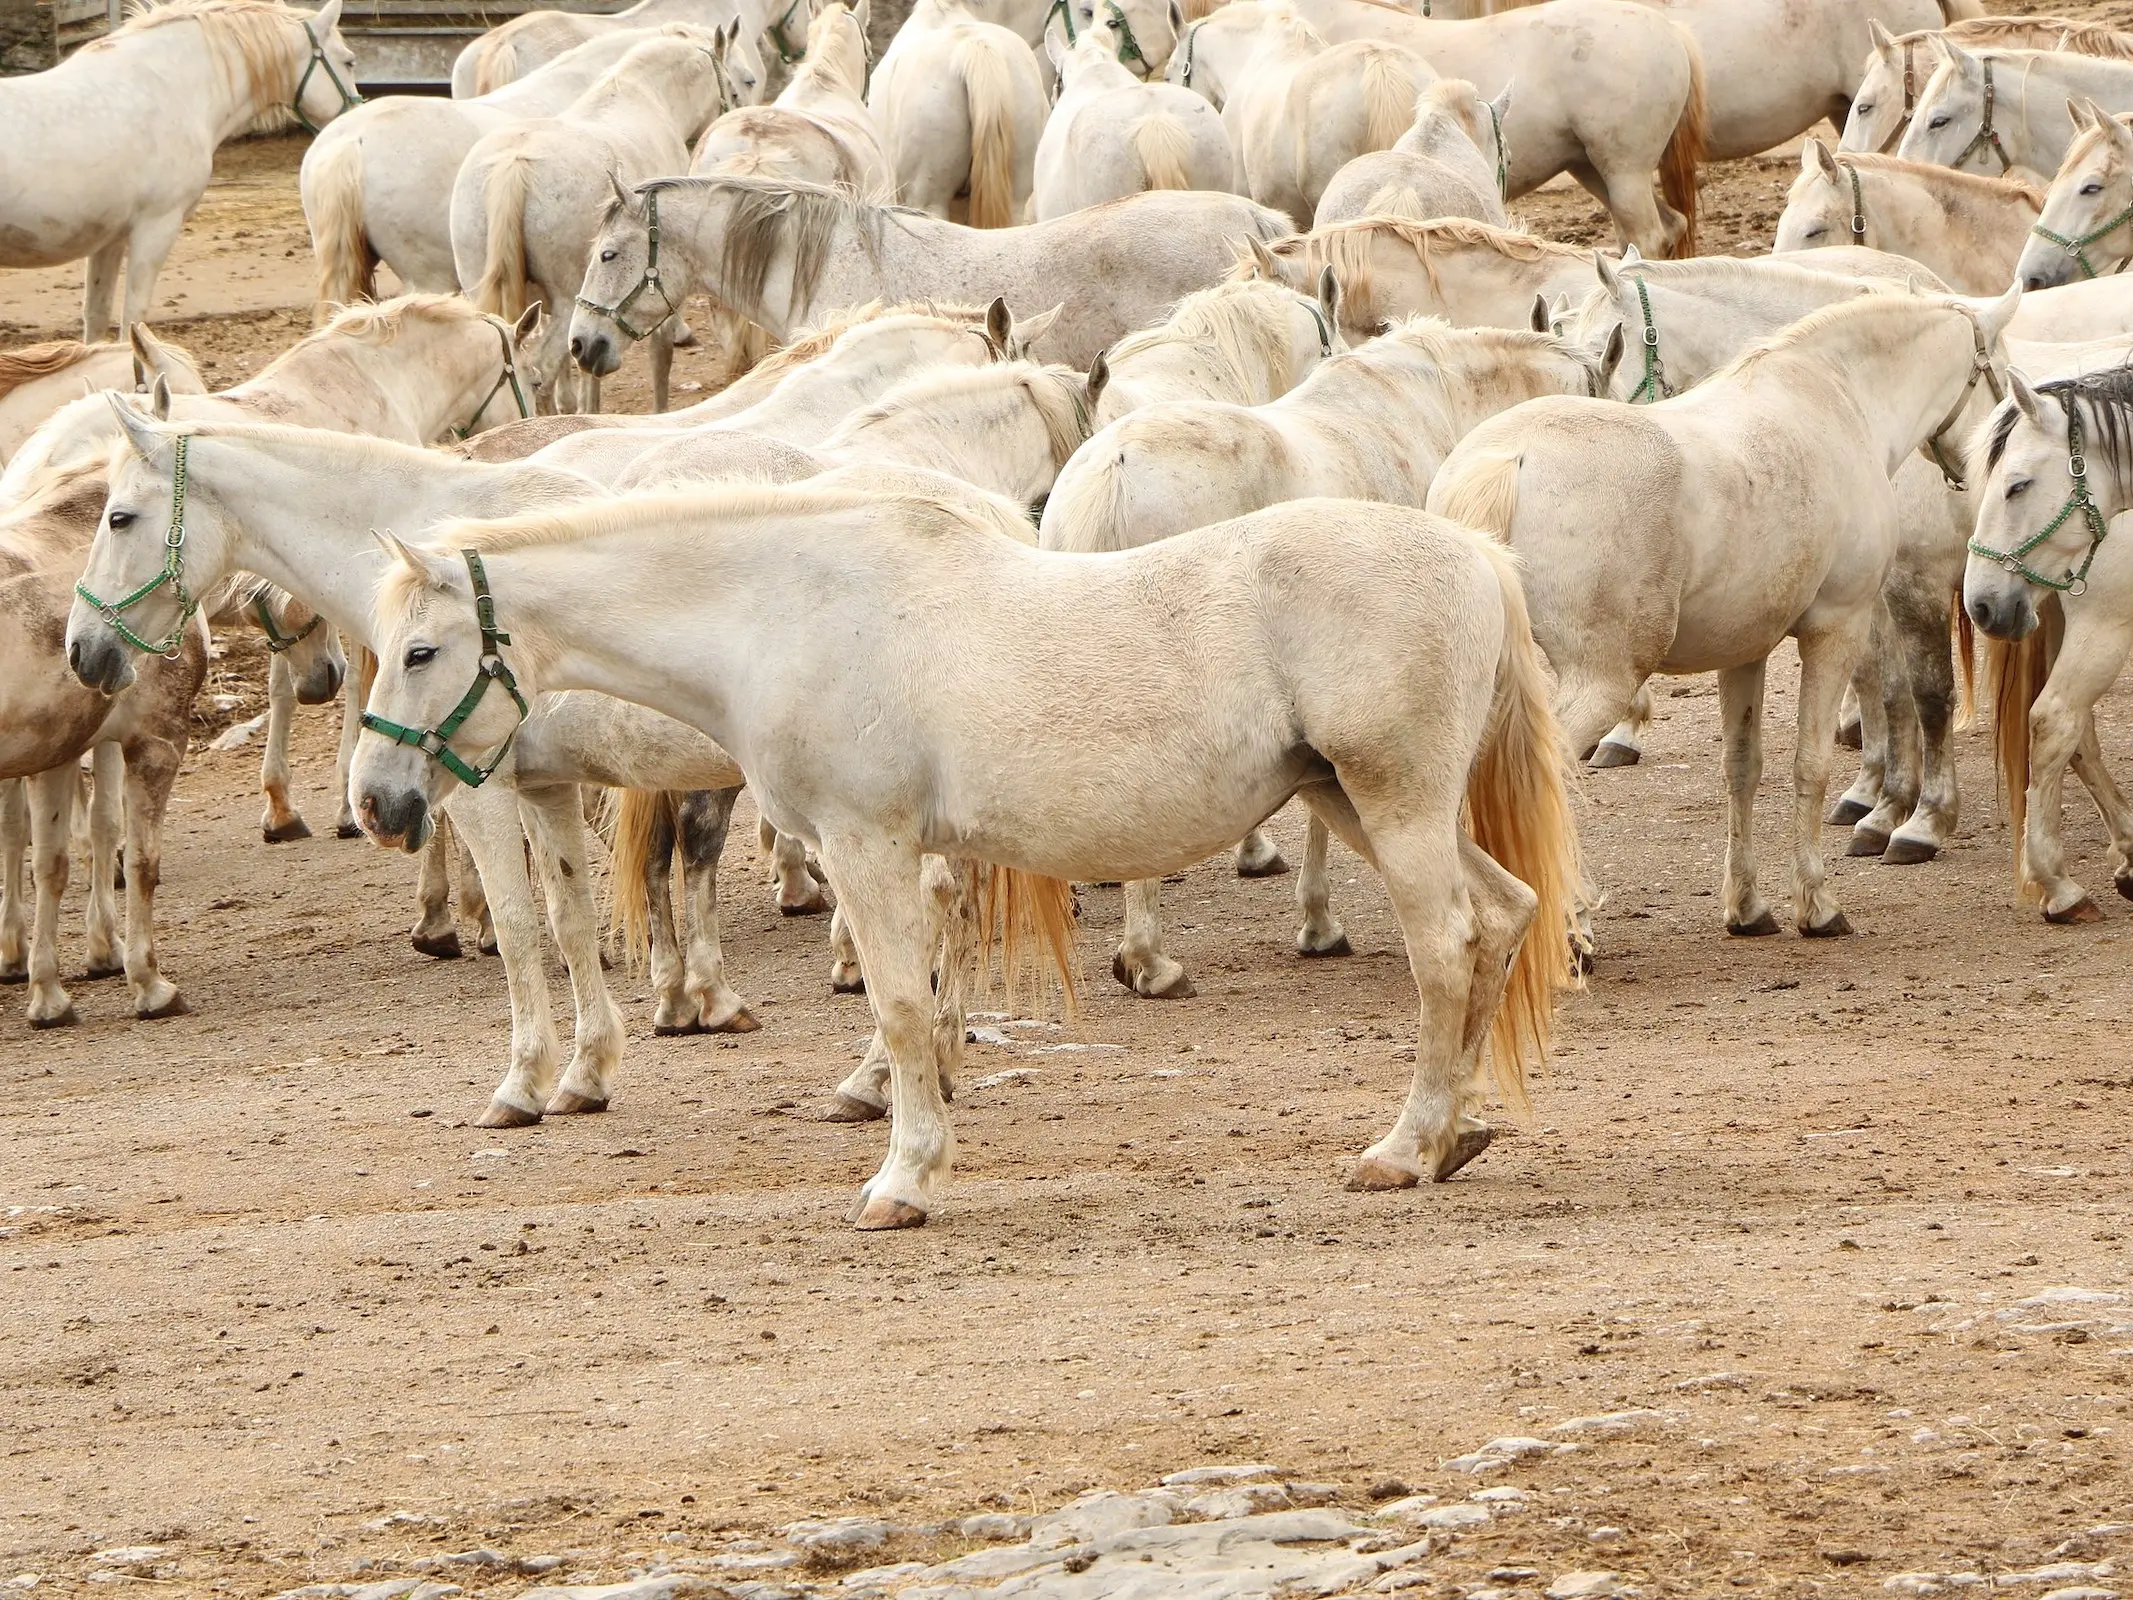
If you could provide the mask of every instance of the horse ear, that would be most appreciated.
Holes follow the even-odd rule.
[[[171,347],[158,340],[145,323],[134,323],[129,332],[136,392],[145,392],[157,376],[184,370],[184,364]]]
[[[1978,76],[1982,70],[1979,59],[1950,40],[1943,33],[1934,37],[1946,60],[1955,65],[1959,72],[1966,76]]]
[[[1550,308],[1545,294],[1536,292],[1530,311],[1530,323],[1532,331],[1537,333],[1548,334],[1554,331]]]
[[[2007,374],[2009,392],[2020,414],[2033,425],[2041,426],[2041,404],[2034,390],[2020,371],[2010,368]]]
[[[1317,286],[1317,299],[1329,330],[1339,328],[1340,298],[1340,287],[1333,268],[1329,265],[1322,269]]]
[[[1614,376],[1621,364],[1627,349],[1627,338],[1625,324],[1617,322],[1611,330],[1602,351],[1597,390],[1603,396],[1608,393]]]
[[[1611,295],[1620,295],[1622,288],[1621,279],[1613,264],[1602,251],[1595,250],[1593,257],[1599,283]]]
[[[871,20],[871,0],[857,0],[857,3],[850,7],[850,13],[857,25],[863,40],[869,32]]]
[[[1494,100],[1487,102],[1495,113],[1498,124],[1508,117],[1512,101],[1513,83],[1509,80]]]
[[[2018,278],[2005,293],[1978,313],[1978,325],[1988,348],[1998,342],[2018,310],[2023,292],[2021,283]]]
[[[1062,314],[1064,301],[1032,317],[1015,321],[1013,335],[1017,347],[1008,353],[1015,357],[1024,357],[1035,344],[1040,341]]]
[[[1878,54],[1893,61],[1900,55],[1900,44],[1894,35],[1876,18],[1868,18],[1868,25],[1873,47]]]
[[[510,330],[513,347],[523,347],[535,340],[545,316],[545,306],[537,301],[525,309]]]
[[[637,210],[635,197],[623,181],[618,171],[609,168],[608,177],[615,202],[624,211],[635,216]]]
[[[1008,359],[1015,329],[1013,315],[1003,296],[996,296],[986,309],[984,329],[985,335],[1001,359]]]
[[[2093,117],[2087,104],[2079,99],[2069,98],[2066,103],[2066,109],[2070,120],[2077,131],[2093,126]]]
[[[1620,265],[1624,267],[1642,264],[1644,260],[1637,245],[1632,242],[1625,247],[1621,254]]]
[[[1278,265],[1273,255],[1262,240],[1253,234],[1246,239],[1257,274],[1270,281],[1282,281]]]
[[[168,440],[136,406],[116,391],[106,391],[106,397],[127,441],[136,454],[151,464],[160,466],[173,462],[174,452]]]
[[[449,569],[440,553],[423,550],[409,544],[390,531],[372,528],[370,532],[389,558],[417,575],[426,587],[440,590],[446,587],[446,579]]]
[[[1087,377],[1085,389],[1085,403],[1092,415],[1110,379],[1110,371],[1105,352],[1099,352],[1092,361]]]
[[[168,421],[171,414],[172,392],[166,375],[157,373],[150,394],[150,410],[157,421]]]
[[[1045,53],[1057,73],[1063,73],[1064,65],[1069,52],[1066,47],[1062,36],[1047,30],[1043,40]]]
[[[1809,172],[1818,171],[1833,184],[1841,182],[1841,173],[1833,153],[1818,137],[1808,140],[1809,149],[1803,157],[1803,164]]]
[[[337,29],[343,9],[343,0],[325,0],[310,19],[314,32],[323,44],[325,37]]]

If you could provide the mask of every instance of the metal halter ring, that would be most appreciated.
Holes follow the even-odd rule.
[[[2071,385],[2047,385],[2042,392],[2055,394],[2065,407],[2068,420],[2068,468],[2072,489],[2058,513],[2038,532],[2012,550],[2000,551],[1981,545],[1974,537],[1967,543],[1970,552],[1995,562],[2008,572],[2038,586],[2076,597],[2086,592],[2086,576],[2108,531],[2108,522],[2088,491],[2078,401]],[[2036,571],[2023,558],[2050,539],[2074,515],[2081,514],[2090,535],[2089,547],[2079,567],[2065,579],[2054,579]]]

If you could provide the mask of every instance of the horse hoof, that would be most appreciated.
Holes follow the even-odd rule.
[[[122,964],[100,964],[85,968],[80,975],[81,981],[99,981],[123,975],[124,969]]]
[[[1780,927],[1773,913],[1767,909],[1751,923],[1741,924],[1729,922],[1726,929],[1729,934],[1738,937],[1762,937],[1774,935],[1780,931]]]
[[[920,1227],[927,1221],[927,1213],[922,1209],[904,1202],[883,1197],[868,1200],[853,1223],[858,1231],[884,1231]]]
[[[887,1105],[875,1105],[839,1090],[831,1099],[820,1114],[820,1120],[829,1123],[859,1123],[884,1119],[887,1114]]]
[[[547,1114],[560,1116],[571,1115],[587,1115],[605,1112],[609,1103],[605,1097],[597,1098],[566,1090],[558,1090],[551,1098],[546,1108]]]
[[[541,1121],[543,1113],[493,1098],[490,1103],[474,1121],[474,1126],[484,1128],[513,1128],[535,1125]]]
[[[823,915],[829,908],[827,903],[822,897],[818,896],[811,900],[789,904],[781,901],[778,906],[781,916],[789,918],[809,917]]]
[[[2076,925],[2100,922],[2104,918],[2101,909],[2091,897],[2085,895],[2062,911],[2045,911],[2045,918],[2048,922],[2059,925]]]
[[[750,1012],[743,1008],[735,1011],[731,1016],[719,1021],[699,1025],[701,1031],[712,1033],[744,1034],[759,1031],[762,1025]]]
[[[1277,849],[1264,858],[1253,860],[1239,859],[1236,864],[1236,875],[1245,879],[1259,879],[1279,876],[1291,872],[1291,867]]]
[[[1846,797],[1839,799],[1830,809],[1825,819],[1826,825],[1850,827],[1862,820],[1871,813],[1873,807],[1866,802]]]
[[[1344,957],[1353,955],[1352,944],[1344,932],[1332,942],[1321,947],[1312,947],[1299,940],[1297,947],[1299,956],[1310,959]]]
[[[1610,769],[1637,765],[1641,758],[1641,751],[1634,747],[1603,739],[1595,749],[1590,764],[1597,769]]]
[[[335,837],[341,840],[351,840],[363,837],[363,831],[356,823],[343,821],[336,824]]]
[[[831,987],[833,993],[858,995],[866,993],[866,986],[863,974],[845,977],[832,972]]]
[[[1898,866],[1920,864],[1934,859],[1939,852],[1939,846],[1928,841],[1906,838],[1899,834],[1891,837],[1889,844],[1882,858],[1885,863]]]
[[[2133,875],[2114,879],[2115,887],[2122,898],[2133,900]],[[19,982],[23,981],[23,974],[12,975],[0,974],[0,983]]]
[[[265,843],[272,844],[302,840],[312,836],[312,831],[300,816],[285,823],[263,827],[262,834]]]
[[[1440,1163],[1432,1181],[1439,1183],[1446,1182],[1483,1153],[1493,1141],[1493,1131],[1485,1126],[1471,1126],[1460,1131],[1452,1148]]]
[[[458,960],[463,953],[458,935],[453,931],[440,936],[432,937],[417,935],[411,937],[411,943],[418,952],[439,960]]]
[[[1358,1160],[1346,1186],[1350,1191],[1373,1192],[1415,1187],[1420,1183],[1419,1174],[1396,1166],[1379,1158],[1366,1155]]]
[[[1838,912],[1827,921],[1819,925],[1808,925],[1801,928],[1802,937],[1810,938],[1829,938],[1850,936],[1854,931],[1847,918],[1842,912]]]
[[[676,1023],[655,1023],[655,1037],[679,1037],[707,1031],[699,1020],[692,1018],[686,1022]]]
[[[478,954],[486,956],[497,956],[500,952],[500,947],[494,936],[487,936],[478,941],[477,948]],[[609,969],[609,963],[603,951],[603,958],[602,965],[603,971]]]
[[[136,1010],[137,1020],[159,1020],[191,1014],[192,1009],[181,993],[173,992],[170,998],[160,1005]]]
[[[1574,981],[1589,978],[1596,968],[1596,951],[1592,944],[1582,939],[1572,938],[1569,948],[1569,968]]]
[[[46,1030],[74,1026],[80,1021],[76,1008],[70,1003],[63,1011],[54,1016],[41,1018],[33,1016],[28,1019],[28,1025],[35,1030]]]
[[[1114,979],[1139,997],[1168,1000],[1181,1000],[1195,998],[1196,990],[1188,975],[1180,968],[1176,977],[1166,984],[1152,984],[1144,989],[1129,970],[1121,954],[1115,953],[1112,968]]]
[[[0,970],[0,985],[19,985],[27,982],[27,972],[25,968],[15,970]]]
[[[1890,836],[1877,830],[1855,829],[1846,849],[1847,856],[1856,858],[1873,857],[1878,858],[1884,856],[1891,842]]]

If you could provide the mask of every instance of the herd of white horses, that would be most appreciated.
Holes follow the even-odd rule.
[[[614,15],[530,12],[467,47],[446,97],[361,99],[338,13],[258,0],[166,0],[46,73],[0,82],[0,268],[87,261],[83,338],[0,354],[0,977],[26,981],[32,1027],[74,1021],[57,949],[72,837],[88,834],[88,975],[123,974],[139,1018],[185,1010],[153,942],[161,831],[217,620],[263,630],[271,656],[262,831],[271,844],[309,832],[287,794],[290,706],[345,694],[338,830],[422,855],[418,950],[458,955],[457,909],[503,957],[512,1043],[485,1127],[607,1106],[626,1034],[604,974],[592,831],[604,834],[612,921],[651,958],[660,1033],[757,1027],[722,963],[715,875],[737,793],[752,790],[783,911],[830,910],[832,986],[868,994],[877,1031],[828,1115],[890,1120],[887,1154],[853,1210],[863,1229],[919,1224],[940,1199],[966,1007],[987,972],[1073,984],[1074,882],[1127,885],[1114,976],[1142,997],[1193,995],[1160,924],[1162,876],[1231,846],[1246,877],[1287,869],[1260,825],[1293,798],[1308,806],[1298,952],[1345,954],[1326,858],[1336,834],[1382,876],[1420,995],[1412,1089],[1352,1178],[1369,1189],[1446,1179],[1486,1148],[1485,1093],[1519,1104],[1561,991],[1606,946],[1604,890],[1580,865],[1575,770],[1636,761],[1654,675],[1717,674],[1726,789],[1725,930],[1764,936],[1789,919],[1760,883],[1753,826],[1767,658],[1789,636],[1800,654],[1789,922],[1808,937],[1850,931],[1823,864],[1822,828],[1847,823],[1850,854],[1928,863],[1959,819],[1952,733],[1967,710],[1980,631],[2023,885],[2058,923],[2102,914],[2065,862],[2059,793],[2069,764],[2107,819],[2118,888],[2133,897],[2133,815],[2104,764],[2092,713],[2133,647],[2133,554],[2107,535],[2133,478],[2133,36],[2057,19],[1965,16],[1953,0],[1423,0],[1413,12],[1376,0],[919,0],[877,62],[866,0],[653,0]],[[219,392],[142,318],[223,140],[289,117],[313,131],[300,182],[320,272],[321,325],[250,380]],[[1830,118],[1841,140],[1808,139],[1768,257],[1696,256],[1698,166],[1779,146]],[[1619,253],[1522,232],[1508,205],[1565,172],[1612,214]],[[725,340],[754,364],[700,404],[666,409],[673,348]],[[599,382],[646,344],[657,415],[602,413]],[[576,1026],[565,1059],[541,961],[545,929],[568,964]],[[1860,780],[1826,807],[1848,691],[1857,698]]]

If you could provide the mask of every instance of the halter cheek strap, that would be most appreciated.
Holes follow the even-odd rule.
[[[2115,232],[2133,220],[2133,204],[2130,205],[2096,228],[2081,236],[2069,238],[2044,227],[2041,223],[2033,226],[2032,234],[2058,246],[2075,260],[2085,278],[2092,279],[2100,276],[2087,256],[2087,247]],[[2133,254],[2121,260],[2115,271],[2123,273],[2133,262]]]
[[[1978,131],[1950,165],[1958,171],[1980,146],[1988,146],[2001,163],[2002,176],[2014,166],[1993,126],[1996,95],[1992,61],[1987,57],[1981,61],[1983,73],[1983,94],[1981,123]]]
[[[503,762],[529,713],[528,703],[518,687],[514,675],[499,651],[510,642],[510,635],[498,628],[482,562],[477,552],[469,548],[461,551],[469,572],[482,642],[477,676],[450,714],[432,729],[418,729],[390,721],[366,710],[361,717],[361,727],[422,751],[469,788],[479,788]],[[500,684],[517,706],[518,722],[484,765],[471,764],[451,749],[449,741],[476,710],[492,683]]]
[[[626,337],[635,342],[648,337],[680,309],[670,296],[660,275],[659,266],[661,231],[658,208],[657,187],[645,191],[648,209],[648,238],[646,266],[638,282],[613,306],[602,305],[581,295],[576,297],[576,305],[596,314],[608,317]],[[660,316],[641,329],[626,320],[629,311],[648,290],[657,290],[663,307]]]
[[[1849,221],[1849,230],[1854,244],[1863,247],[1866,240],[1867,220],[1863,205],[1861,182],[1856,164],[1840,160],[1838,164],[1848,175],[1851,202],[1851,215]]]
[[[781,62],[788,66],[800,63],[805,58],[805,44],[797,52],[793,50],[786,36],[785,30],[794,12],[800,4],[800,0],[792,0],[777,19],[763,30],[771,39]]]
[[[1916,101],[1913,42],[1906,40],[1903,45],[1903,112],[1879,147],[1878,153],[1888,154],[1900,139],[1910,120]]]
[[[1184,56],[1184,64],[1181,79],[1181,85],[1190,89],[1193,80],[1197,34],[1201,26],[1207,19],[1203,18],[1189,25],[1186,31],[1183,44]]]
[[[1649,301],[1647,287],[1641,274],[1631,279],[1635,286],[1643,320],[1641,339],[1644,353],[1644,378],[1628,398],[1628,403],[1653,402],[1672,397],[1676,392],[1666,378],[1659,350],[1659,338]]]
[[[1319,342],[1319,354],[1322,359],[1330,358],[1333,353],[1332,331],[1321,307],[1317,301],[1299,297],[1299,302],[1311,316],[1316,326]]]
[[[75,593],[96,610],[100,617],[127,645],[146,654],[174,657],[181,648],[188,625],[198,609],[198,600],[184,584],[182,555],[185,538],[184,519],[189,435],[180,435],[174,440],[175,462],[170,523],[165,536],[165,555],[161,571],[121,599],[106,602],[90,591],[82,580],[75,584]],[[180,606],[180,615],[167,635],[156,641],[144,639],[127,624],[122,615],[168,584]]]
[[[2061,396],[2067,410],[2070,492],[2058,513],[2038,532],[2011,550],[1999,551],[1983,545],[1974,537],[1968,541],[1968,551],[1998,563],[2003,569],[2035,585],[2076,597],[2086,592],[2086,576],[2108,531],[2108,522],[2088,491],[2080,416],[2076,400],[2070,393]],[[2062,580],[2038,572],[2025,561],[2030,552],[2049,541],[2077,513],[2084,519],[2091,542],[2078,568]]]
[[[265,635],[265,641],[270,652],[277,655],[284,653],[309,637],[322,623],[323,617],[315,612],[309,622],[292,635],[280,632],[265,598],[257,596],[249,607],[255,620]]]
[[[489,405],[508,383],[522,421],[535,415],[528,402],[518,376],[510,331],[499,322],[494,324],[502,346],[502,367],[498,378],[474,410],[465,426],[454,426],[451,431],[456,438],[463,442],[472,436]]]
[[[1500,114],[1494,102],[1485,102],[1490,117],[1496,150],[1497,179],[1500,200],[1508,201],[1508,160]]]
[[[1105,0],[1105,9],[1120,35],[1116,58],[1123,65],[1135,62],[1140,63],[1140,75],[1145,77],[1149,69],[1147,59],[1137,41],[1124,11],[1116,0]]]
[[[321,125],[314,124],[303,109],[303,94],[312,75],[322,68],[341,100],[340,112],[345,112],[363,104],[363,98],[352,85],[345,81],[327,54],[310,21],[302,18],[301,24],[309,45],[310,59],[299,78],[292,96],[290,108],[295,119],[304,130],[314,135],[321,131]]]
[[[1992,365],[1990,351],[1977,317],[1966,309],[1962,311],[1970,325],[1973,338],[1973,365],[1963,389],[1943,420],[1921,446],[1921,452],[1941,470],[1947,487],[1957,492],[1966,491],[1967,484],[1946,443],[1945,436],[1956,424],[1980,380],[1985,382],[1996,403],[2004,398],[2003,386]]]

